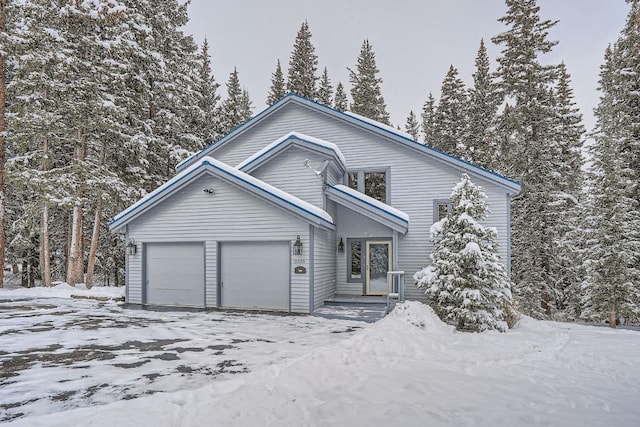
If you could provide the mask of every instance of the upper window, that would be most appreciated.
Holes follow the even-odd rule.
[[[440,221],[446,217],[451,211],[451,202],[447,199],[437,199],[439,200],[434,200],[433,205],[433,221],[436,222]]]
[[[387,181],[388,175],[386,171],[357,171],[357,172],[348,172],[348,185],[349,187],[384,203],[388,203],[388,188]]]

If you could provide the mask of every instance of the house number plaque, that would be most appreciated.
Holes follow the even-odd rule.
[[[294,273],[297,274],[306,274],[306,268],[303,266],[297,266],[296,268],[295,266]]]

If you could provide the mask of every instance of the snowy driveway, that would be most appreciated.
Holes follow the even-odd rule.
[[[198,388],[220,379],[225,379],[300,356],[321,346],[335,344],[366,324],[354,321],[330,320],[305,316],[282,316],[248,313],[148,311],[124,308],[113,302],[39,296],[34,297],[26,291],[0,291],[0,422],[25,416],[52,413],[78,407],[98,405],[156,393]]]

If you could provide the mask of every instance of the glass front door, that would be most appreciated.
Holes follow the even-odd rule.
[[[391,270],[391,242],[385,241],[367,241],[366,246],[366,291],[367,295],[387,295],[389,291],[387,272]]]

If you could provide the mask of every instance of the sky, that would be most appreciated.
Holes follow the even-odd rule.
[[[319,75],[325,65],[334,86],[341,81],[349,91],[348,67],[354,68],[363,40],[368,39],[372,45],[382,80],[382,91],[393,124],[403,128],[410,109],[418,115],[430,91],[439,98],[441,84],[450,65],[454,65],[467,85],[471,85],[474,62],[481,38],[485,40],[494,71],[501,48],[490,43],[490,38],[508,28],[497,20],[507,11],[504,0],[277,0],[252,0],[228,1],[192,0],[189,9],[190,21],[184,29],[200,44],[205,37],[209,40],[214,77],[222,85],[218,92],[226,96],[225,82],[235,66],[238,70],[241,84],[249,91],[256,112],[263,110],[276,62],[280,58],[285,76],[297,31],[304,20],[308,21],[319,62]],[[538,0],[541,18],[560,21],[550,30],[549,38],[560,42],[542,61],[548,63],[565,62],[571,76],[576,101],[583,115],[587,130],[594,126],[593,109],[598,103],[598,75],[606,47],[617,39],[623,27],[628,10],[626,0]]]

